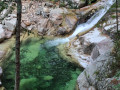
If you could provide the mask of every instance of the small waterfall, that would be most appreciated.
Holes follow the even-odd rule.
[[[106,1],[102,2],[105,3],[103,7],[104,8],[102,8],[98,11],[85,23],[78,25],[73,34],[70,36],[66,38],[61,38],[53,40],[51,40],[45,43],[46,45],[50,47],[60,45],[58,44],[63,44],[70,41],[70,39],[74,38],[77,34],[82,33],[86,33],[87,32],[98,23],[98,22],[105,14],[109,9],[115,2],[117,0],[108,0],[105,2]]]

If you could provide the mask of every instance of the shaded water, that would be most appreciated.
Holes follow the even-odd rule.
[[[20,86],[20,90],[74,90],[76,83],[77,78],[81,71],[80,70],[78,67],[63,59],[58,53],[58,49],[56,47],[46,48],[43,43],[44,43],[44,40],[38,41],[40,40],[28,39],[26,42],[25,41],[21,47],[21,77]],[[15,57],[14,53],[12,53],[11,53],[10,57],[7,59],[5,63],[3,69],[4,67],[3,81],[2,79],[3,85],[4,86],[5,86],[7,90],[13,90],[14,86],[15,63],[14,62]],[[14,47],[13,50],[12,52],[14,51]]]

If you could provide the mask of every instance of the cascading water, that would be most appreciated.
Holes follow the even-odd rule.
[[[115,2],[117,0],[107,0],[106,2],[103,0],[104,5],[103,6],[100,10],[95,13],[87,22],[79,25],[77,27],[72,35],[66,38],[61,38],[49,41],[45,43],[48,47],[56,46],[60,44],[63,44],[70,41],[70,39],[74,38],[77,34],[82,33],[86,33],[87,32],[98,23],[98,22],[105,14],[109,9]]]

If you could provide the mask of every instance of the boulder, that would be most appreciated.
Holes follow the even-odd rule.
[[[14,3],[10,3],[7,9],[4,9],[0,14],[0,19],[4,19],[10,12]]]
[[[86,54],[90,55],[92,51],[95,46],[95,44],[94,43],[90,43],[90,44],[83,46],[83,50],[84,54]]]
[[[53,5],[53,3],[46,2],[45,5],[45,6],[50,7],[54,6]]]
[[[100,55],[104,54],[108,52],[111,52],[113,48],[113,41],[109,38],[105,38],[107,39],[100,41],[102,42],[97,43],[95,47],[94,47],[92,52],[91,55],[92,59],[94,60]]]
[[[25,21],[23,21],[26,26],[30,26],[31,24],[31,22],[27,20]]]
[[[3,26],[4,25],[0,24],[0,42],[4,40],[5,36],[5,32],[3,28]]]
[[[41,13],[43,10],[41,7],[39,8],[37,8],[36,13],[36,15],[41,15]]]
[[[45,33],[47,28],[48,20],[49,19],[45,19],[43,18],[42,20],[42,17],[38,25],[38,32],[41,33]]]
[[[77,21],[77,17],[73,15],[68,15],[70,14],[66,15],[61,24],[62,28],[61,26],[57,31],[57,35],[63,35],[71,33],[73,31],[74,31],[75,26],[76,28]]]
[[[12,31],[6,30],[5,31],[5,38],[7,38],[8,39],[9,37],[10,39],[13,33]]]
[[[51,16],[50,19],[54,24],[55,25],[60,25],[62,22],[63,17],[62,14],[55,14]]]
[[[2,75],[3,71],[1,67],[0,68],[0,78]]]
[[[31,31],[33,28],[32,24],[31,26],[29,26],[28,25],[27,30]]]
[[[22,28],[26,28],[27,27],[25,23],[23,22],[21,22],[21,26]]]
[[[43,8],[43,12],[48,13],[49,13],[49,8],[45,7]]]
[[[6,19],[5,22],[5,27],[6,29],[11,31],[14,32],[16,26],[17,20],[17,18],[13,18],[11,19],[10,17],[10,20]]]
[[[7,9],[4,9],[1,13],[1,17],[5,17],[7,12]]]
[[[87,89],[90,90],[96,90],[94,86],[91,86]]]
[[[54,8],[56,9],[52,9],[50,12],[50,16],[54,15],[55,14],[64,14],[62,13],[67,14],[68,12],[69,11],[65,8]]]
[[[97,87],[97,90],[109,90],[108,87],[109,89],[109,84],[111,83],[108,83],[106,75],[107,76],[110,74],[112,62],[114,61],[114,59],[111,55],[110,57],[110,52],[106,52],[106,53],[99,56],[98,55],[98,59],[97,57],[96,60],[91,63],[79,76],[77,80],[78,86],[79,86],[79,90],[86,90],[90,88],[91,86],[96,87]],[[94,90],[96,89],[91,89]]]
[[[8,17],[17,18],[17,15],[15,14],[8,14]]]
[[[66,15],[65,20],[65,24],[66,22],[67,27],[73,29],[75,26],[77,22],[77,17],[73,15]]]
[[[22,7],[22,13],[27,13],[27,7],[23,6]]]

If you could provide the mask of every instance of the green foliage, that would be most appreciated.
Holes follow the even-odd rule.
[[[44,76],[44,80],[49,81],[47,80],[52,80],[54,78],[51,76]]]
[[[95,71],[94,74],[97,75],[99,74],[99,71]]]
[[[118,84],[113,86],[114,89],[116,90],[120,90],[120,83],[118,83]],[[117,72],[114,77],[114,78],[119,79],[120,77],[120,70],[118,71]]]
[[[113,87],[115,90],[120,90],[120,84],[118,84]]]
[[[64,3],[60,3],[60,7],[65,7],[65,4]]]
[[[31,78],[27,79],[21,79],[20,84],[20,90],[37,90],[36,87],[35,82],[36,84],[37,80],[36,78]]]
[[[4,9],[8,7],[8,6],[5,2],[1,1],[0,2],[0,12]]]

